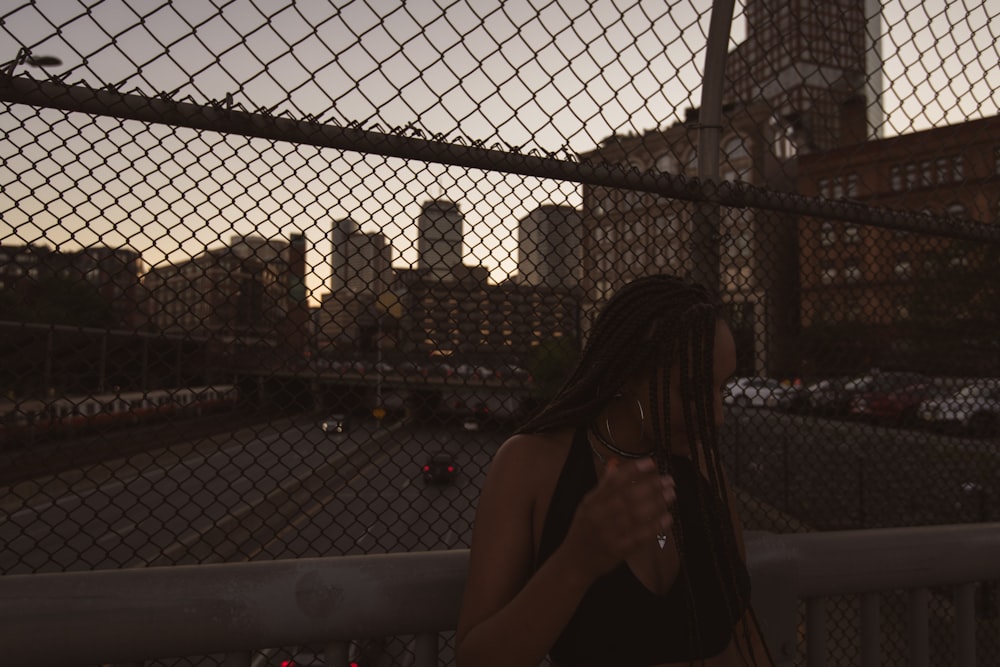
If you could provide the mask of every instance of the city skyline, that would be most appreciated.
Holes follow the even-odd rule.
[[[623,12],[607,1],[571,10],[558,3],[494,3],[448,16],[429,6],[406,10],[388,1],[368,10],[353,4],[318,15],[316,7],[269,16],[238,2],[217,10],[186,1],[155,9],[139,26],[136,12],[120,2],[106,2],[87,9],[45,0],[26,9],[3,2],[4,30],[35,53],[54,53],[64,62],[52,72],[99,86],[110,82],[152,94],[164,90],[205,103],[232,92],[234,103],[339,124],[357,122],[366,127],[417,127],[428,133],[547,151],[587,152],[614,134],[636,134],[677,121],[686,107],[697,107],[708,13],[687,5],[665,10],[663,3],[639,3]],[[329,280],[329,220],[358,218],[364,232],[381,232],[390,241],[393,267],[412,267],[417,260],[417,219],[422,198],[440,196],[461,203],[470,229],[463,243],[464,262],[487,267],[495,283],[516,272],[516,222],[542,204],[581,206],[581,188],[575,184],[304,147],[98,117],[82,136],[63,139],[66,114],[45,109],[36,115],[16,108],[6,128],[13,174],[0,201],[6,237],[70,248],[101,244],[135,249],[151,266],[182,260],[231,235],[281,237],[303,232],[311,249],[307,293],[314,304]],[[980,5],[960,14],[941,3],[882,2],[885,135],[996,113],[997,69],[984,66],[1000,21]],[[740,2],[730,44],[743,38]],[[937,54],[920,46],[930,37],[942,45]]]

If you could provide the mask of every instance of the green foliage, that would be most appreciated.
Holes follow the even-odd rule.
[[[576,340],[570,337],[550,338],[533,349],[527,361],[527,369],[533,376],[533,394],[536,399],[545,400],[551,398],[566,380],[579,356],[579,346]]]

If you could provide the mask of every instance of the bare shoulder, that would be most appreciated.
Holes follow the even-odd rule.
[[[569,446],[569,436],[564,431],[551,433],[528,433],[511,435],[500,447],[491,462],[488,478],[495,478],[506,486],[510,484],[535,493],[548,490],[560,470]]]

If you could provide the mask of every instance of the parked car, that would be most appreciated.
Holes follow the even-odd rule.
[[[469,378],[475,376],[476,372],[476,368],[473,364],[464,363],[457,366],[454,371],[455,375],[464,378]]]
[[[834,412],[834,408],[840,401],[845,392],[844,386],[850,378],[842,377],[834,377],[816,381],[800,387],[789,396],[783,407],[789,411],[802,414],[826,414]]]
[[[342,413],[333,413],[324,419],[320,425],[321,430],[329,436],[346,434],[348,431],[348,420],[346,415]]]
[[[411,361],[403,361],[396,365],[397,372],[401,375],[405,377],[417,375],[423,375],[425,378],[427,374],[426,367],[422,368],[419,364]]]
[[[948,395],[926,399],[919,406],[917,415],[920,421],[933,426],[958,429],[974,435],[986,436],[1000,434],[1000,380],[983,380],[971,382],[957,391]]]
[[[866,393],[889,393],[910,385],[929,384],[931,379],[919,373],[899,371],[884,371],[874,369],[861,375],[844,379],[831,379],[826,387],[818,388],[810,397],[811,410],[830,416],[849,416],[851,412],[852,400]]]
[[[453,482],[457,474],[457,468],[453,456],[445,452],[440,452],[432,455],[422,467],[422,473],[425,483],[430,484],[447,484]]]
[[[524,383],[530,383],[532,378],[530,372],[525,369],[513,364],[506,364],[499,367],[495,370],[496,377],[502,380]]]
[[[858,394],[851,399],[849,411],[852,416],[883,422],[889,422],[899,424],[915,424],[918,407],[925,400],[934,394],[934,387],[929,383],[925,382],[888,390],[874,390]]]
[[[788,387],[778,380],[770,378],[756,377],[740,377],[732,380],[725,385],[723,393],[723,401],[725,405],[735,405],[743,407],[778,407],[788,392]]]

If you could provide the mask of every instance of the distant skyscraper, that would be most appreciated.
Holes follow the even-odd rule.
[[[331,261],[331,292],[335,294],[345,289],[356,294],[365,293],[380,294],[385,290],[391,269],[391,254],[390,247],[384,235],[380,233],[363,233],[356,222],[349,218],[335,222],[331,236],[333,247]]]
[[[331,236],[332,248],[331,265],[332,271],[330,288],[331,292],[336,292],[346,287],[348,276],[348,269],[349,247],[348,240],[350,236],[360,231],[357,223],[352,218],[345,218],[334,222]]]
[[[454,268],[462,265],[462,250],[464,217],[456,203],[442,199],[435,199],[424,202],[418,221],[419,236],[418,241],[418,269],[430,269],[435,275],[443,277],[451,273]]]
[[[582,268],[582,232],[580,212],[574,207],[550,204],[539,206],[518,222],[518,244],[519,252],[518,271],[522,283],[538,286],[571,288],[578,285]]]

